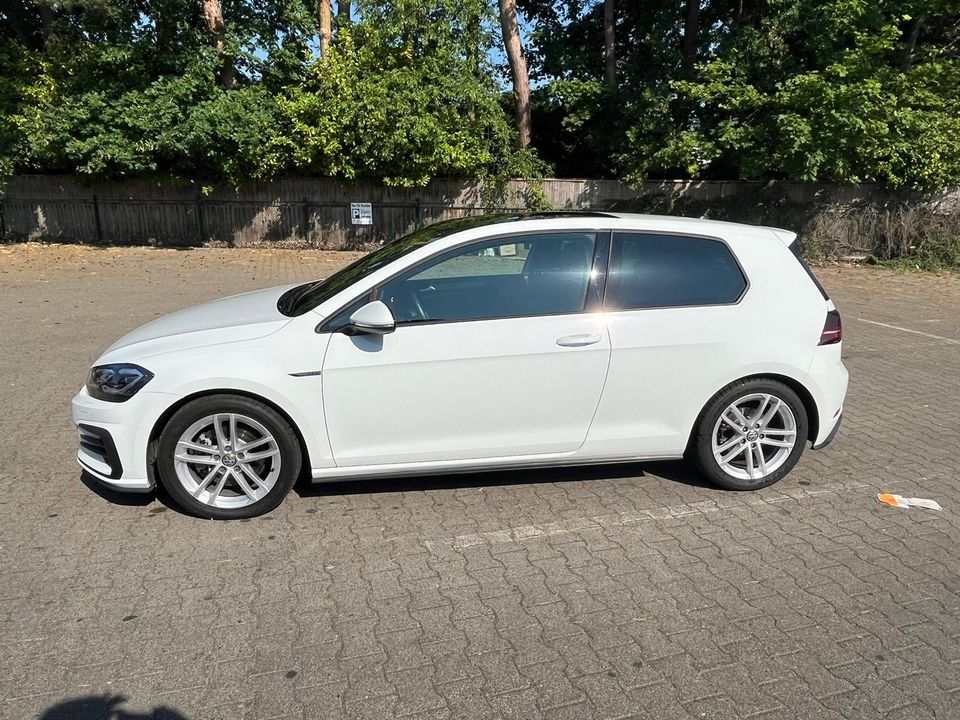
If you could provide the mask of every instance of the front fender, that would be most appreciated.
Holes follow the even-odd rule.
[[[176,396],[178,400],[170,407],[178,407],[191,398],[209,394],[234,392],[258,398],[275,407],[292,421],[303,440],[308,452],[311,469],[334,466],[323,411],[322,380],[320,371],[329,336],[311,332],[296,342],[278,333],[255,344],[234,344],[201,348],[182,353],[174,353],[150,358],[148,367],[155,375],[151,388]]]
[[[173,405],[178,408],[193,398],[220,393],[234,393],[249,396],[271,405],[288,417],[301,437],[308,452],[311,469],[333,467],[334,463],[322,413],[322,389],[320,376],[298,378],[297,388],[284,388],[288,392],[278,391],[276,387],[238,377],[220,376],[185,384],[174,393],[180,399]],[[316,398],[316,413],[302,408],[305,398]]]

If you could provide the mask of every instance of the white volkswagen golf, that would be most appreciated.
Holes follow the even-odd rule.
[[[831,441],[839,426],[849,377],[841,359],[841,317],[800,256],[793,232],[694,219],[593,212],[485,217],[441,222],[394,241],[324,280],[228,297],[158,319],[124,336],[99,358],[73,403],[81,466],[105,484],[124,490],[149,491],[158,480],[181,506],[196,515],[223,519],[255,516],[277,507],[304,468],[315,481],[688,457],[713,482],[728,489],[752,490],[779,481],[796,465],[807,442],[818,449]]]

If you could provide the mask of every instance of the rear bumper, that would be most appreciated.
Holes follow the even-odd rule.
[[[839,424],[846,397],[850,375],[842,362],[841,356],[842,350],[841,343],[817,348],[803,384],[811,394],[817,409],[817,433],[812,443],[814,448],[824,447],[833,437]]]
[[[823,440],[816,444],[812,445],[812,450],[819,450],[829,445],[833,440],[839,431],[843,415],[842,411],[841,411],[828,435]]]

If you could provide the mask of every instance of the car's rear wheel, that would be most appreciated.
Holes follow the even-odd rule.
[[[242,396],[223,394],[199,398],[186,404],[171,417],[161,434],[158,449],[158,469],[161,482],[172,498],[188,511],[199,516],[218,519],[248,518],[263,514],[275,508],[290,490],[300,472],[301,454],[297,436],[286,420],[272,408],[254,399]]]
[[[808,433],[808,420],[804,404],[792,389],[779,381],[760,378],[736,382],[721,390],[708,405],[700,418],[692,448],[695,462],[702,473],[716,484],[729,489],[746,490],[762,488],[777,482],[790,472],[800,459]]]

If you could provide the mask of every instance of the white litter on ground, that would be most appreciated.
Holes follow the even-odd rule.
[[[941,506],[935,501],[930,499],[906,497],[896,494],[880,493],[877,497],[879,502],[895,507],[905,508],[916,507],[940,511],[942,510]]]

